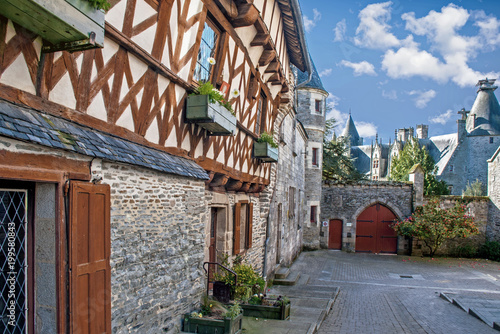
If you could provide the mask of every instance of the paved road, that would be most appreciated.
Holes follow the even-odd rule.
[[[479,320],[439,297],[440,292],[500,299],[500,263],[487,261],[476,262],[469,260],[438,258],[434,259],[416,257],[363,254],[323,250],[314,252],[304,252],[292,266],[292,270],[299,270],[308,280],[300,279],[307,286],[340,287],[340,292],[330,313],[320,327],[319,334],[334,333],[381,333],[385,334],[396,333],[451,333],[455,334],[468,333],[500,333]]]

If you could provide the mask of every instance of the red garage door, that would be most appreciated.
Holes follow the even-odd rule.
[[[397,218],[391,210],[380,204],[374,204],[366,209],[358,216],[356,224],[356,246],[355,248],[357,252],[386,253],[397,253],[397,236],[394,230],[390,226]]]

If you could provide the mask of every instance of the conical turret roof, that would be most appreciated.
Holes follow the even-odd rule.
[[[500,135],[500,105],[493,91],[498,87],[494,85],[495,79],[486,79],[484,80],[479,80],[477,86],[479,86],[476,99],[466,120],[466,129],[469,135],[473,136],[477,136]]]
[[[303,87],[313,88],[321,90],[326,91],[323,85],[320,77],[318,72],[317,71],[313,61],[312,62],[312,58],[311,61],[313,72],[311,80],[305,85]],[[309,77],[309,73],[307,72],[303,72],[299,70],[297,70],[298,74],[297,82],[299,86],[302,82],[303,82],[307,81]]]
[[[351,146],[359,146],[360,144],[360,138],[358,132],[351,116],[349,113],[349,117],[347,121],[346,126],[341,136],[345,138],[347,138],[348,136]]]

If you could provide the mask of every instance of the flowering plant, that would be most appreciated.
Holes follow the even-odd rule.
[[[456,203],[454,207],[447,209],[441,208],[439,201],[435,199],[422,206],[416,208],[415,212],[408,218],[402,221],[398,221],[391,226],[400,235],[419,238],[428,248],[432,257],[446,239],[465,238],[479,233],[478,228],[474,221],[473,217],[466,214],[467,207],[463,204]]]
[[[278,147],[278,144],[274,142],[273,133],[263,132],[258,139],[257,142],[264,142],[268,143],[271,147],[276,148]]]
[[[210,103],[217,103],[221,105],[227,109],[234,116],[236,115],[229,101],[226,101],[222,92],[213,87],[213,85],[209,82],[200,82],[200,86],[198,86],[192,95],[208,95]],[[235,98],[234,94],[231,95]],[[237,97],[239,95],[239,91],[238,93]]]

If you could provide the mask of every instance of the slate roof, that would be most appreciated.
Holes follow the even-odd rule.
[[[445,169],[448,163],[456,149],[458,145],[458,135],[456,133],[444,135],[431,137],[428,139],[419,139],[420,145],[426,146],[427,150],[434,160],[438,168],[437,175],[441,175]]]
[[[360,143],[360,137],[358,133],[355,125],[351,116],[350,114],[349,117],[347,121],[346,126],[341,136],[341,137],[348,138],[351,144],[351,146],[358,146]]]
[[[486,79],[484,80],[479,80],[477,86],[479,86],[476,99],[467,118],[466,127],[469,136],[479,136],[500,135],[500,105],[494,93],[494,91],[497,87],[493,85],[496,80]]]
[[[361,173],[366,174],[370,172],[371,168],[371,153],[372,145],[364,145],[362,146],[355,146],[351,147],[351,156],[354,160],[354,165],[357,170]]]
[[[45,146],[51,148],[62,149],[93,157],[140,166],[167,173],[207,180],[208,176],[204,169],[193,161],[110,135],[78,124],[67,120],[22,107],[0,100],[0,135]]]
[[[303,87],[318,89],[323,91],[326,92],[326,90],[323,85],[320,77],[313,62],[311,61],[312,65],[313,73],[311,80],[305,85]],[[303,72],[298,69],[297,72],[297,76],[298,76],[297,80],[297,84],[299,85],[303,82],[307,81],[309,77],[309,73],[307,72]]]

